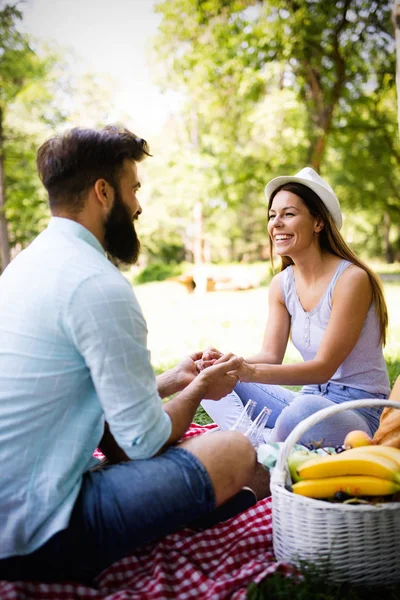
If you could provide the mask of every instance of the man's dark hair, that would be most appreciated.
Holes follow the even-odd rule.
[[[150,155],[147,142],[123,127],[113,126],[107,126],[101,130],[75,128],[61,135],[56,136],[46,141],[39,149],[37,155],[37,167],[40,178],[49,195],[49,202],[51,210],[56,213],[58,209],[65,209],[73,213],[78,213],[82,210],[86,193],[98,179],[104,179],[115,188],[118,188],[120,174],[125,158],[138,162]]]

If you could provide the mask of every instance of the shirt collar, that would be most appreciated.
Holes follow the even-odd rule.
[[[48,230],[62,232],[70,234],[83,240],[102,254],[105,255],[105,250],[99,241],[87,228],[75,221],[64,217],[51,217],[48,226]]]

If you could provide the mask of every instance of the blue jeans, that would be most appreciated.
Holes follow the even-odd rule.
[[[303,387],[301,391],[295,392],[281,386],[252,383],[238,383],[235,387],[233,392],[221,400],[216,402],[209,400],[202,401],[203,407],[218,425],[222,429],[229,429],[233,424],[249,399],[256,400],[257,406],[253,419],[265,405],[272,410],[266,428],[274,428],[267,441],[284,441],[297,424],[317,411],[335,404],[357,399],[366,399],[370,398],[387,399],[387,394],[374,394],[350,387],[329,382],[321,385],[308,385]],[[382,409],[369,408],[346,411],[328,418],[308,430],[300,439],[300,443],[307,444],[323,440],[323,445],[342,445],[347,432],[354,430],[362,430],[373,436],[379,424],[379,420]]]
[[[0,560],[0,579],[53,581],[72,580],[88,583],[106,567],[132,552],[135,548],[178,530],[215,509],[214,491],[206,469],[196,457],[184,449],[173,447],[155,458],[132,461],[85,473],[81,490],[73,510],[68,528],[57,533],[40,548],[29,555],[12,557]]]

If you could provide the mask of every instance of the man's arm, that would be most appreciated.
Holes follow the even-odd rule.
[[[171,434],[165,445],[166,446],[170,445],[178,441],[182,437],[189,427],[200,403],[203,398],[217,400],[225,396],[232,391],[238,380],[237,376],[229,373],[242,365],[243,359],[229,354],[225,354],[215,364],[202,371],[185,389],[171,400],[164,404],[163,408],[169,416],[171,420],[172,426]]]
[[[184,390],[174,398],[163,405],[164,411],[169,415],[172,425],[171,434],[163,448],[175,443],[182,437],[189,427],[201,400],[205,397],[212,399],[218,399],[230,393],[237,382],[237,376],[228,375],[228,372],[240,365],[242,359],[229,355],[222,356],[214,367],[209,367],[206,372],[199,375],[194,361],[199,359],[201,352],[185,358],[173,369],[157,377],[157,384],[161,378],[161,388],[168,396],[184,384]],[[105,423],[105,429],[99,448],[106,457],[109,464],[114,464],[130,460],[124,451],[119,447],[112,434],[107,423]]]
[[[111,432],[121,450],[131,459],[149,458],[159,452],[161,448],[180,439],[187,429],[202,398],[220,398],[232,390],[237,380],[236,375],[228,375],[229,371],[240,367],[242,359],[228,357],[220,361],[230,363],[216,365],[216,369],[205,375],[198,374],[193,357],[183,361],[186,366],[175,369],[175,376],[170,374],[161,379],[161,391],[163,395],[173,392],[181,386],[187,385],[172,401],[163,405],[159,395],[147,345],[147,330],[145,321],[132,289],[125,279],[97,273],[84,281],[75,291],[69,303],[64,325],[90,374],[95,390]],[[192,383],[185,385],[192,378]]]

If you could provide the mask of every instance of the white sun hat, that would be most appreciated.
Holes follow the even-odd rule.
[[[293,176],[280,176],[273,179],[265,186],[265,195],[268,202],[272,193],[279,187],[287,183],[300,183],[308,187],[316,193],[323,202],[330,213],[338,229],[342,227],[343,218],[338,199],[333,190],[326,181],[319,176],[311,167],[305,167]]]

